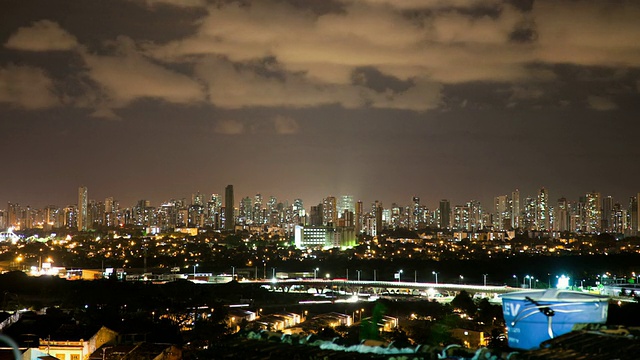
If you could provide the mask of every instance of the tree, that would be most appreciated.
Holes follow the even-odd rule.
[[[462,290],[459,294],[455,296],[450,305],[457,309],[461,310],[470,316],[474,316],[477,311],[477,307],[472,298],[471,295],[464,290]]]

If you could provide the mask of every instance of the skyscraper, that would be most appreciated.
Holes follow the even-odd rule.
[[[562,197],[562,198],[558,199],[556,210],[556,219],[555,223],[554,230],[559,231],[570,231],[570,216],[568,203],[566,198]]]
[[[342,195],[340,199],[340,203],[338,205],[338,217],[342,217],[343,216],[345,211],[351,212],[355,212],[354,201],[353,196],[349,195]]]
[[[78,230],[83,231],[87,230],[88,208],[88,198],[87,191],[88,193],[87,187],[82,186],[78,188],[78,201],[77,206],[78,210],[77,221],[77,226]]]
[[[360,234],[363,228],[364,214],[364,208],[363,203],[360,199],[356,204],[355,209],[355,217],[354,219],[356,234]]]
[[[412,202],[409,225],[411,229],[418,229],[423,219],[422,212],[422,208],[420,205],[420,198],[416,196],[412,198]]]
[[[516,189],[516,190],[512,192],[511,201],[511,224],[512,228],[516,229],[520,227],[520,194],[518,189]]]
[[[234,205],[234,192],[233,185],[227,185],[225,189],[225,230],[235,230]]]
[[[494,218],[493,225],[495,229],[500,231],[504,230],[508,228],[511,221],[511,217],[508,212],[508,195],[502,195],[494,198]]]
[[[613,226],[614,220],[613,222],[614,212],[614,201],[611,195],[606,197],[602,198],[601,219],[601,231],[608,232],[613,231]]]
[[[586,232],[593,233],[600,232],[601,228],[601,217],[602,219],[601,210],[601,202],[600,193],[593,192],[586,194],[586,214],[585,218],[586,226]]]
[[[447,229],[450,228],[451,224],[450,217],[451,219],[451,209],[449,200],[445,199],[444,199],[440,201],[439,206],[439,228],[443,229]]]
[[[640,231],[640,201],[637,200],[640,199],[640,193],[637,194],[635,205],[636,203],[635,210],[635,214],[636,214],[635,218],[635,222],[636,226],[634,229],[635,233],[636,232]]]
[[[548,194],[547,190],[544,187],[539,190],[537,198],[536,207],[536,219],[535,217],[536,225],[536,230],[541,231],[548,231],[550,226]]]
[[[337,209],[336,198],[332,196],[323,199],[323,225],[327,225],[331,224],[335,227],[337,224],[337,217],[338,219]]]

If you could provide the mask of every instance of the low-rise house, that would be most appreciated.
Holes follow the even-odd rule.
[[[39,350],[55,357],[61,360],[87,360],[90,354],[103,345],[107,343],[115,341],[118,334],[114,331],[103,326],[95,332],[71,325],[63,325],[58,330],[49,337],[45,339],[39,339]]]

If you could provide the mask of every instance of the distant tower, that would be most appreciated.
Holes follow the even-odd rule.
[[[593,233],[600,232],[601,228],[601,217],[602,219],[601,210],[601,200],[600,193],[593,192],[586,194],[586,232]]]
[[[234,207],[234,192],[233,185],[228,185],[225,189],[225,230],[235,230]]]
[[[327,225],[332,224],[332,226],[337,226],[337,218],[338,218],[336,198],[332,196],[323,199],[323,225]]]
[[[635,223],[635,227],[633,228],[634,234],[638,231],[640,231],[640,220],[640,202],[637,200],[640,199],[640,193],[638,193],[636,198],[635,205],[636,205],[634,209],[635,215],[633,218],[633,222]]]
[[[602,198],[601,221],[601,231],[606,232],[613,232],[614,205],[614,201],[612,196],[607,196]]]
[[[349,195],[342,195],[340,199],[340,203],[338,205],[338,209],[337,213],[338,217],[342,217],[344,215],[345,211],[351,212],[355,212],[354,201],[353,196]]]
[[[512,192],[511,203],[511,225],[513,229],[516,229],[520,227],[520,194],[518,189],[516,189],[516,190]]]
[[[539,191],[536,204],[536,216],[535,220],[536,224],[536,230],[541,231],[548,231],[550,222],[549,221],[549,209],[548,194],[547,190],[543,187]]]
[[[415,195],[412,199],[412,204],[410,218],[410,225],[411,229],[418,229],[423,219],[422,212],[422,208],[420,205],[420,198],[416,196]]]
[[[363,202],[359,200],[356,204],[355,209],[355,215],[354,219],[355,227],[356,234],[360,234],[363,228],[364,213],[364,209]]]
[[[566,198],[562,197],[558,201],[556,209],[556,220],[554,230],[559,231],[569,231],[571,227],[570,226],[570,218],[569,205]]]
[[[508,228],[508,225],[511,221],[510,217],[511,217],[508,213],[508,195],[502,195],[494,198],[494,218],[493,225],[496,230],[502,231]],[[504,224],[507,223],[507,226]]]
[[[451,208],[449,200],[445,199],[444,199],[440,201],[439,206],[439,227],[442,229],[446,229],[450,228],[451,224],[450,218],[451,216]]]
[[[78,210],[77,221],[77,226],[79,231],[83,231],[87,230],[88,206],[88,199],[87,194],[88,192],[87,187],[78,187],[78,202],[77,206]]]

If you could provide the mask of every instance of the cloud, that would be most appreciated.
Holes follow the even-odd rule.
[[[64,103],[89,104],[95,111],[94,116],[112,116],[114,111],[140,99],[156,99],[170,103],[187,105],[207,102],[219,108],[276,107],[301,108],[336,105],[351,109],[366,107],[425,111],[441,107],[443,90],[446,86],[476,82],[510,85],[514,92],[503,92],[506,102],[535,98],[557,78],[554,65],[599,66],[610,68],[640,68],[640,45],[631,34],[640,34],[640,3],[626,2],[611,6],[604,2],[549,1],[527,2],[528,6],[515,6],[513,1],[489,0],[343,0],[319,7],[300,2],[268,0],[246,1],[130,0],[152,8],[156,6],[201,7],[185,18],[176,10],[177,21],[190,21],[195,31],[171,41],[136,40],[123,35],[111,45],[90,52],[55,22],[43,20],[17,30],[4,45],[8,48],[27,50],[76,50],[85,61],[87,77],[97,90],[93,95]],[[362,68],[371,69],[380,80],[409,85],[405,88],[374,86],[356,79]]]
[[[273,120],[276,133],[284,135],[289,135],[298,133],[300,131],[300,127],[297,121],[293,118],[280,115],[278,115]]]
[[[587,101],[589,108],[600,111],[608,111],[617,109],[618,105],[609,98],[601,96],[588,96]]]
[[[188,76],[172,70],[152,61],[138,53],[131,39],[121,36],[116,43],[117,48],[116,55],[98,55],[83,51],[82,55],[88,69],[88,76],[98,84],[109,107],[117,108],[125,106],[136,100],[146,98],[158,99],[177,104],[190,104],[205,101],[205,94],[203,86]]]
[[[207,4],[205,0],[142,0],[146,5],[150,7],[154,7],[160,5],[169,5],[179,7],[190,8],[199,7],[203,7]],[[137,2],[141,0],[135,0]]]
[[[535,58],[541,61],[551,63],[566,63],[578,65],[618,66],[640,66],[640,44],[636,38],[640,31],[640,2],[617,2],[613,5],[609,2],[593,1],[536,1],[530,15],[535,19],[535,29],[538,34],[538,38],[534,51]]]
[[[73,50],[78,44],[76,38],[63,29],[55,22],[48,20],[42,20],[33,23],[31,27],[21,27],[13,34],[9,38],[5,44],[5,47],[16,50],[35,51],[54,51]]]
[[[365,2],[374,5],[380,5],[394,7],[400,9],[421,9],[458,8],[480,7],[499,6],[505,2],[502,0],[352,0],[352,2]]]
[[[514,86],[510,89],[511,95],[510,100],[522,100],[539,99],[544,96],[544,92],[541,88],[533,86]]]
[[[214,126],[214,132],[221,134],[230,135],[235,135],[242,134],[246,131],[246,127],[243,123],[237,120],[217,120]]]
[[[42,69],[28,66],[23,66],[9,65],[0,69],[0,102],[5,102],[17,107],[34,110],[42,109],[56,106],[61,103],[54,92],[54,83],[46,74]]]
[[[441,97],[442,85],[427,79],[420,79],[415,81],[415,85],[404,91],[394,93],[388,91],[373,100],[372,106],[378,108],[403,109],[403,110],[424,111],[433,109],[441,105]]]

